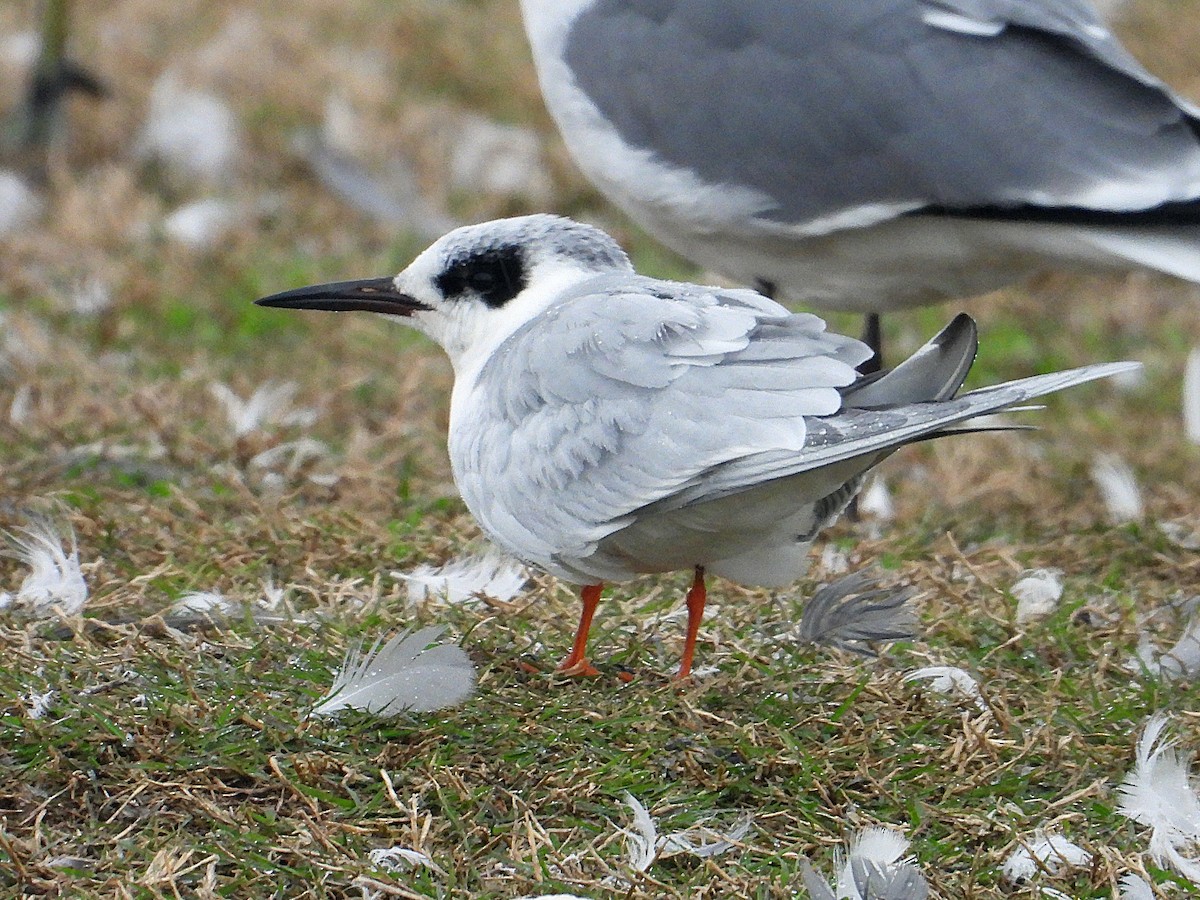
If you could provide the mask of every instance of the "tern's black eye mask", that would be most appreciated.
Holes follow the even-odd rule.
[[[471,294],[477,296],[490,307],[497,308],[504,306],[524,289],[528,281],[523,251],[518,246],[503,245],[474,253],[461,259],[452,261],[434,281],[443,296],[449,299]]]

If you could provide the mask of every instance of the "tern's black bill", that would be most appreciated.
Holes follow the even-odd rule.
[[[275,294],[255,301],[260,306],[294,309],[339,311],[367,311],[402,316],[411,316],[414,312],[430,308],[408,295],[396,290],[393,278],[379,278],[331,283],[300,288]]]

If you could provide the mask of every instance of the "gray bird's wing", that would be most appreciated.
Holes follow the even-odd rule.
[[[927,437],[952,433],[951,426],[967,420],[1011,407],[1062,389],[1136,368],[1139,363],[1121,362],[1089,366],[1031,377],[969,392],[954,399],[901,405],[893,408],[845,409],[837,415],[809,420],[807,443],[801,454],[773,450],[732,460],[697,475],[693,483],[639,513],[657,512],[711,501],[777,480],[857,457],[876,455],[882,458],[905,444]]]
[[[697,174],[704,182],[749,188],[764,198],[764,219],[817,232],[851,224],[924,209],[957,212],[1044,209],[1141,210],[1200,197],[1200,127],[1194,111],[1137,63],[1110,34],[1084,0],[598,0],[575,19],[562,52],[581,88],[628,144],[650,151],[659,161]]]
[[[823,320],[808,314],[794,314],[753,292],[712,289],[627,276],[593,278],[507,338],[483,367],[473,386],[472,425],[451,426],[451,457],[464,498],[483,525],[509,547],[526,549],[528,559],[556,545],[586,556],[585,548],[621,527],[633,511],[669,497],[723,463],[772,449],[795,455],[807,442],[810,417],[834,414],[842,405],[840,390],[856,380],[855,366],[871,354],[859,341],[826,332]]]

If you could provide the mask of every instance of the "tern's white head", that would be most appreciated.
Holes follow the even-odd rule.
[[[365,310],[400,317],[441,344],[459,373],[479,363],[507,336],[554,301],[565,289],[596,275],[634,272],[626,255],[610,236],[591,226],[548,214],[490,221],[456,229],[435,242],[394,278],[389,277],[325,284],[284,292],[256,301],[263,306],[340,311]]]

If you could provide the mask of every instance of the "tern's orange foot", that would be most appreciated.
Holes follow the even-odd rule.
[[[601,674],[599,670],[592,666],[589,660],[583,658],[576,662],[566,661],[555,670],[557,674],[566,677],[593,677]]]

